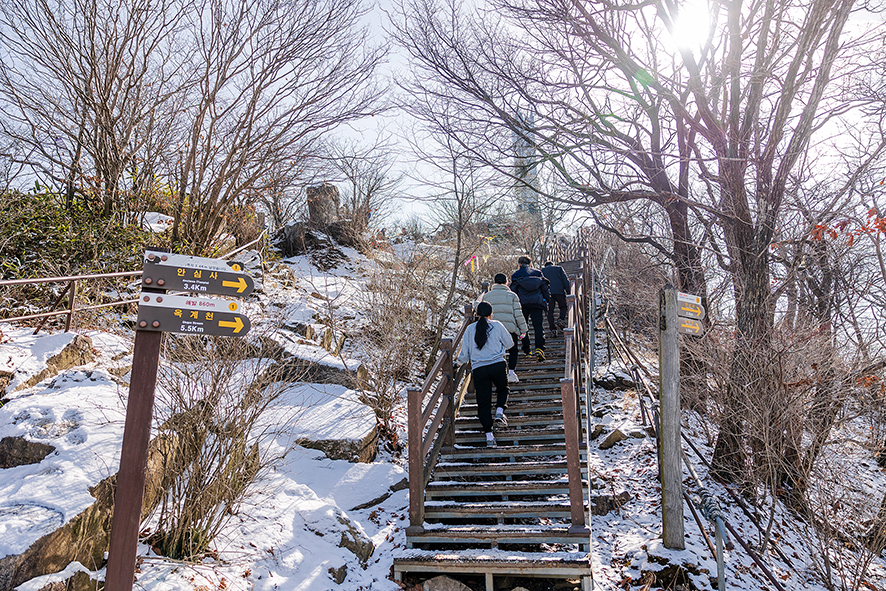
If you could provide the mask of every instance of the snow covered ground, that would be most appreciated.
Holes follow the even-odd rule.
[[[404,546],[408,502],[403,461],[383,452],[372,464],[357,464],[328,459],[321,452],[291,445],[296,438],[308,435],[342,436],[364,429],[371,419],[353,391],[338,385],[292,384],[281,399],[287,416],[299,415],[292,428],[268,444],[287,454],[261,481],[216,542],[213,555],[197,563],[184,563],[159,556],[148,545],[140,545],[136,588],[148,591],[325,591],[335,589],[359,591],[393,591],[401,588],[389,578],[394,551]],[[31,387],[16,389],[45,367],[46,361],[72,340],[73,334],[30,335],[30,330],[1,327],[0,370],[13,373],[0,414],[0,437],[19,436],[56,447],[41,463],[0,470],[0,557],[20,553],[39,537],[65,523],[93,502],[87,489],[117,471],[129,377],[116,370],[131,361],[132,335],[88,331],[96,351],[95,361],[48,378]],[[659,570],[664,562],[693,566],[691,578],[697,589],[712,589],[711,578],[716,576],[716,564],[687,508],[685,527],[688,547],[680,553],[664,549],[660,542],[661,520],[655,442],[643,433],[637,399],[633,392],[596,390],[594,408],[608,408],[595,422],[603,425],[603,435],[592,442],[589,471],[599,494],[629,492],[632,499],[614,512],[592,518],[595,590],[637,589],[643,572]],[[263,290],[249,306],[250,314],[262,312],[266,317],[252,320],[257,330],[265,323],[281,331],[279,341],[289,354],[341,368],[355,369],[362,352],[350,341],[338,357],[317,346],[318,337],[330,327],[357,326],[362,320],[358,303],[364,274],[375,264],[353,251],[346,251],[347,261],[323,273],[304,257],[290,259],[262,277]],[[769,549],[763,557],[787,591],[826,589],[816,575],[816,548],[812,537],[788,511],[776,504],[775,539],[792,564],[785,564]],[[866,450],[849,445],[850,454],[833,460],[846,462],[843,478],[856,480],[859,498],[883,495],[884,478]],[[737,543],[726,555],[728,589],[775,589]],[[715,493],[728,520],[753,544],[760,544],[757,530],[699,464],[695,464],[705,482]],[[86,568],[72,563],[64,573],[38,578],[19,587],[24,591],[34,591]],[[886,573],[882,559],[875,559],[863,589],[886,589]],[[695,443],[710,457],[703,426],[689,416],[685,427]],[[632,435],[606,451],[596,447],[615,427]],[[313,327],[314,339],[296,335],[294,326]],[[854,555],[848,552],[836,558],[849,572]],[[102,571],[90,575],[102,579]]]

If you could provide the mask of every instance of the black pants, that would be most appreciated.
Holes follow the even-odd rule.
[[[515,333],[511,333],[514,344],[508,351],[508,369],[513,370],[516,368],[518,362],[519,346],[520,340],[519,335]]]
[[[507,379],[507,366],[504,360],[493,364],[473,369],[472,373],[478,408],[478,417],[485,433],[492,432],[493,420],[491,403],[492,393],[492,385],[495,385],[497,398],[496,407],[505,408],[509,391]]]
[[[551,294],[552,296],[547,312],[549,328],[552,332],[556,330],[554,315],[555,306],[559,305],[559,320],[562,321],[566,319],[568,314],[567,298],[565,294]]]
[[[535,337],[535,348],[544,350],[545,344],[543,322],[544,308],[533,306],[523,308],[523,314],[527,321],[531,321]],[[522,344],[524,352],[529,353],[531,352],[530,342],[528,334],[523,340]]]

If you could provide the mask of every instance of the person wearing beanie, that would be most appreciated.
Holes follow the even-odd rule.
[[[524,317],[532,322],[535,340],[535,355],[539,361],[545,361],[545,341],[543,323],[544,314],[548,308],[548,303],[551,299],[549,282],[540,271],[531,267],[531,259],[527,256],[522,256],[518,258],[519,269],[512,274],[510,287],[519,297]],[[528,355],[532,352],[528,335],[522,341],[524,352]]]
[[[548,261],[540,271],[548,279],[550,286],[551,298],[548,303],[547,315],[549,328],[552,334],[556,336],[558,329],[562,329],[565,325],[568,312],[567,303],[567,295],[570,290],[570,284],[569,279],[563,268]],[[559,318],[555,323],[554,314],[555,306],[559,306]]]
[[[510,333],[514,341],[513,345],[508,351],[508,381],[512,383],[520,381],[515,371],[518,361],[519,344],[528,331],[527,321],[523,315],[519,297],[507,287],[507,276],[501,272],[494,276],[494,283],[489,291],[481,295],[480,300],[491,304],[495,319],[503,324]]]

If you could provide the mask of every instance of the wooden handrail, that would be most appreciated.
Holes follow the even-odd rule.
[[[424,510],[424,491],[440,451],[444,445],[454,444],[454,421],[470,379],[466,368],[462,367],[457,372],[453,371],[454,360],[467,327],[473,321],[473,306],[469,304],[464,307],[464,319],[454,339],[444,339],[441,343],[439,355],[421,386],[407,389],[407,440],[410,508],[407,533],[423,532]],[[423,401],[436,382],[437,387],[427,405],[423,407]],[[430,425],[425,429],[430,418]]]

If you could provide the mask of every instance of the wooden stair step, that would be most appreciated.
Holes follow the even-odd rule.
[[[453,478],[464,476],[476,476],[485,475],[496,476],[537,475],[542,474],[549,475],[566,473],[566,459],[557,459],[549,461],[505,462],[483,463],[438,463],[434,475],[434,479]]]
[[[520,429],[500,429],[495,434],[496,443],[506,445],[516,445],[512,442],[535,443],[546,442],[556,443],[564,440],[565,436],[563,428]],[[486,446],[486,434],[480,431],[464,431],[456,433],[456,445]]]
[[[514,415],[507,413],[508,429],[519,427],[538,427],[563,424],[563,417],[562,412],[558,414],[551,413],[545,414],[538,414],[526,416]],[[473,430],[479,430],[481,426],[480,420],[475,417],[461,417],[456,420],[456,429]]]
[[[426,500],[443,499],[449,497],[517,495],[522,496],[541,496],[564,495],[568,494],[568,483],[564,477],[556,480],[544,481],[495,481],[473,482],[445,481],[431,481],[426,488]]]
[[[562,501],[509,501],[480,503],[441,501],[430,501],[425,504],[425,518],[429,520],[434,519],[454,519],[467,517],[496,519],[501,518],[570,518],[570,504],[568,500]]]
[[[485,460],[498,457],[516,458],[523,457],[552,457],[565,456],[566,450],[565,442],[555,444],[532,444],[516,446],[500,445],[494,448],[480,447],[457,447],[444,449],[440,457],[450,461],[455,461],[468,459]],[[582,454],[585,454],[584,446],[582,446]]]
[[[582,532],[570,532],[569,524],[535,525],[502,525],[480,526],[430,524],[422,533],[407,534],[407,542],[412,543],[480,543],[511,544],[545,544],[552,543],[575,544],[588,544],[590,539],[589,530]]]
[[[512,402],[509,400],[506,414],[509,420],[511,417],[520,415],[529,416],[537,414],[556,413],[558,412],[562,414],[562,402],[542,400],[538,401]],[[477,408],[477,404],[463,404],[460,410],[460,416],[476,416]]]
[[[395,579],[399,580],[405,572],[472,574],[483,573],[505,575],[570,578],[591,577],[591,555],[587,552],[549,552],[551,553],[468,549],[464,550],[434,550],[400,549],[394,557],[393,568]]]

